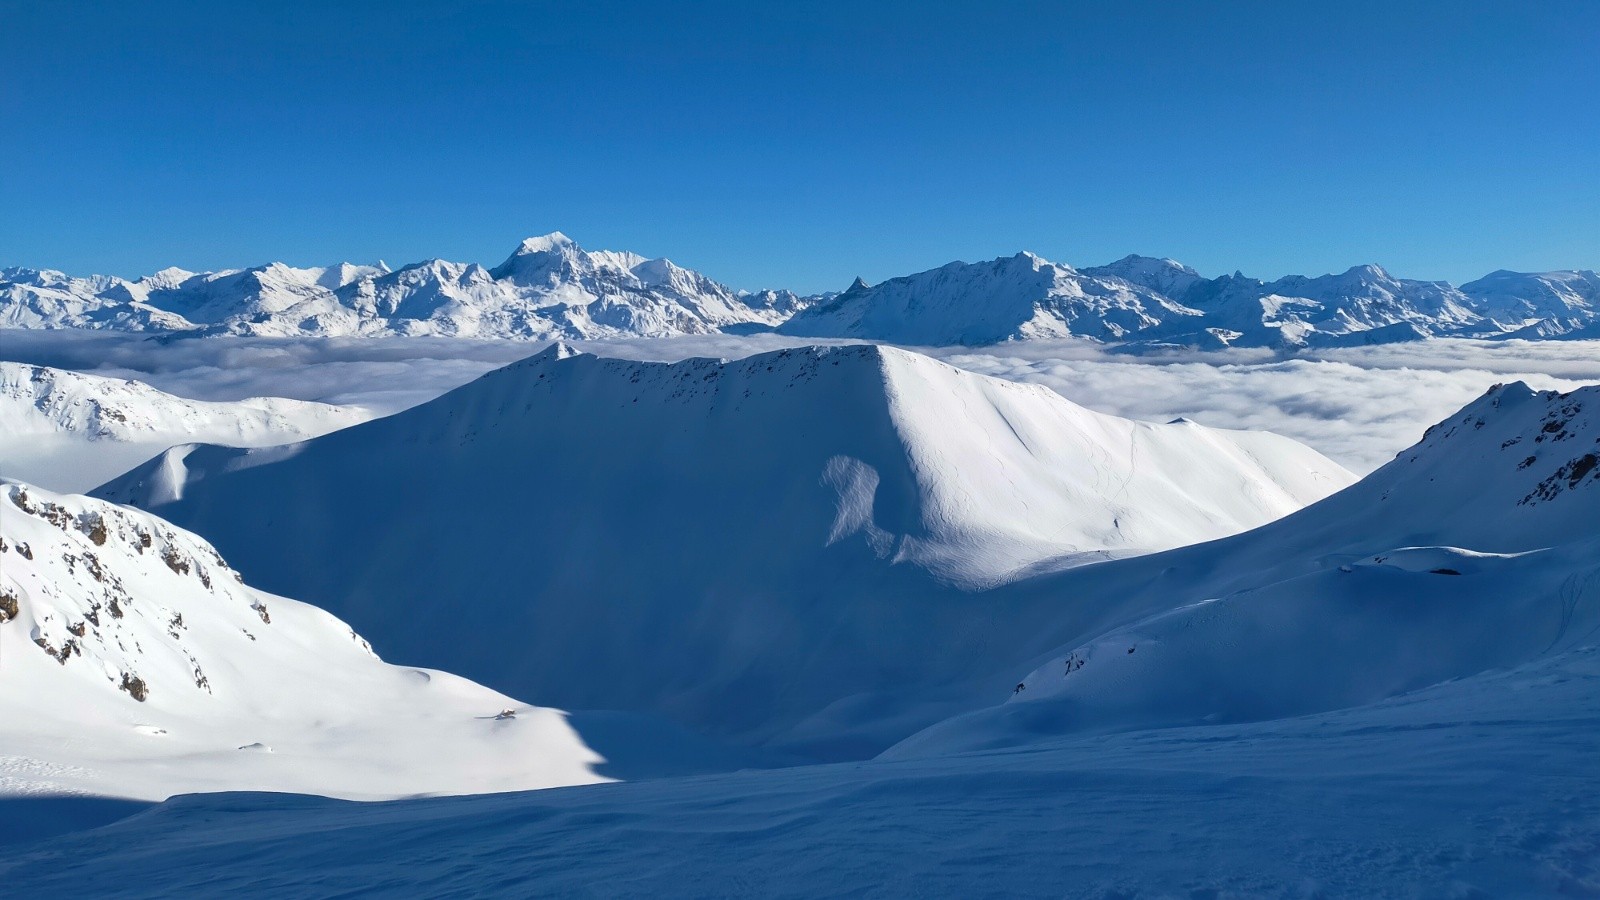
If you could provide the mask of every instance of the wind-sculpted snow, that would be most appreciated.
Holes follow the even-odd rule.
[[[1349,483],[1349,473],[1303,446],[1269,434],[1215,431],[1184,422],[1155,426],[1090,412],[1046,389],[974,375],[904,351],[870,346],[785,350],[727,363],[699,358],[667,365],[598,358],[557,346],[415,409],[283,449],[178,448],[101,490],[103,496],[147,506],[205,535],[267,586],[326,606],[363,629],[381,651],[467,675],[502,689],[568,708],[645,709],[751,741],[800,742],[820,753],[863,753],[933,708],[873,709],[865,697],[916,690],[1012,662],[1019,620],[1000,619],[974,591],[1038,572],[1226,535],[1288,513]],[[829,743],[860,728],[874,732],[855,744]]]
[[[333,431],[371,417],[367,410],[280,398],[255,398],[230,402],[202,402],[169,395],[139,382],[95,376],[46,367],[0,362],[0,463],[5,475],[59,490],[86,490],[175,444],[201,441],[240,446],[261,446],[291,442]]]
[[[360,799],[531,788],[603,781],[591,768],[601,758],[586,747],[556,710],[533,708],[448,673],[384,665],[352,628],[318,608],[251,589],[208,543],[153,516],[84,497],[61,495],[10,480],[0,483],[0,795],[84,794],[155,800],[182,792],[248,789],[305,792]],[[494,719],[505,708],[516,708],[515,719]]]

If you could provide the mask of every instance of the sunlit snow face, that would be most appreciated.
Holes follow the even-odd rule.
[[[1444,340],[1302,353],[1288,359],[1264,350],[1129,355],[1086,341],[1064,340],[969,348],[917,348],[961,368],[1015,380],[1040,383],[1091,409],[1156,422],[1184,416],[1213,427],[1271,430],[1307,443],[1355,471],[1370,471],[1419,438],[1424,428],[1459,408],[1496,382],[1524,380],[1537,389],[1568,389],[1600,380],[1600,345],[1595,342],[1491,342]],[[182,396],[221,400],[265,395],[367,406],[385,414],[419,403],[502,365],[536,352],[542,344],[441,338],[339,339],[206,339],[162,341],[136,335],[11,332],[3,348],[4,358],[138,379]],[[677,338],[589,342],[579,346],[602,355],[658,360],[703,356],[735,358],[766,350],[825,341],[774,336],[707,335]]]

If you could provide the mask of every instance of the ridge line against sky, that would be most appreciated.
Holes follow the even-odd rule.
[[[876,281],[867,279],[867,285],[872,286],[896,279],[928,273],[952,265],[980,265],[1029,254],[1048,263],[1067,266],[1077,271],[1104,268],[1131,256],[1177,263],[1194,271],[1203,279],[1212,280],[1230,275],[1251,278],[1267,284],[1289,277],[1334,277],[1375,264],[1391,277],[1406,281],[1445,283],[1457,287],[1506,269],[1502,267],[1488,269],[1462,280],[1416,278],[1404,272],[1398,272],[1381,263],[1363,262],[1324,272],[1291,272],[1273,276],[1263,276],[1238,269],[1216,272],[1199,271],[1182,260],[1148,254],[1124,254],[1113,260],[1094,263],[1058,260],[1027,249],[992,258],[951,260],[910,271],[892,274]],[[422,265],[443,258],[436,256],[402,262],[382,259],[344,259],[307,263],[298,263],[275,259],[208,270],[190,270],[193,274],[210,275],[252,270],[278,264],[304,269],[329,268],[340,265],[371,266],[388,266],[390,272]],[[62,272],[69,277],[93,277],[111,275],[133,281],[156,274],[170,267],[166,266],[130,275],[122,275],[99,270]],[[486,259],[471,260],[452,259],[443,261],[492,270],[506,262],[506,258]],[[591,247],[564,234],[578,248],[587,253],[634,252],[624,247]],[[1564,265],[1540,271],[1596,271],[1600,266]],[[50,269],[0,259],[0,269]],[[684,266],[726,286],[726,282],[714,273]],[[734,288],[744,290],[787,289],[786,285],[769,284],[758,288]],[[668,257],[645,257],[650,260],[664,258],[677,265],[682,265],[677,258]],[[842,285],[827,290],[841,291],[850,285]]]
[[[10,57],[0,116],[16,138],[0,146],[0,264],[136,277],[171,265],[211,271],[277,260],[304,267],[337,261],[501,260],[510,236],[564,229],[586,246],[661,255],[741,289],[839,290],[859,274],[871,283],[949,262],[1010,256],[1022,248],[1077,265],[1137,253],[1175,258],[1204,273],[1321,274],[1372,261],[1408,278],[1464,283],[1496,269],[1600,268],[1600,118],[1584,113],[1600,89],[1600,3],[1564,0],[1523,7],[1489,3],[1350,3],[1332,12],[1256,1],[1177,10],[1151,2],[1119,5],[1000,3],[982,9],[891,4],[686,4],[453,2],[224,5],[161,1],[134,6],[69,2],[4,7]]]

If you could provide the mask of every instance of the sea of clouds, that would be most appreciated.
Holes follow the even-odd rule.
[[[1425,428],[1466,404],[1496,382],[1522,380],[1539,389],[1566,390],[1600,381],[1600,342],[1496,342],[1441,340],[1286,355],[1265,351],[1131,353],[1080,339],[982,347],[917,348],[953,365],[1002,378],[1044,384],[1074,402],[1104,412],[1155,422],[1183,416],[1213,427],[1271,430],[1305,442],[1360,474],[1373,470],[1419,438]],[[423,402],[500,366],[540,350],[543,344],[442,338],[291,339],[153,337],[104,332],[5,331],[0,342],[0,358],[144,381],[171,393],[208,401],[272,395],[361,406],[386,414]],[[578,347],[606,356],[668,361],[697,356],[732,358],[815,341],[772,336],[709,336],[581,342]]]

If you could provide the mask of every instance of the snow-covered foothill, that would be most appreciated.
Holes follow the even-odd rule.
[[[346,427],[372,417],[366,409],[281,398],[255,398],[226,402],[197,401],[164,393],[144,383],[45,367],[0,361],[0,474],[56,490],[85,491],[176,444],[202,442],[248,447],[289,443]]]
[[[531,706],[446,672],[385,664],[350,627],[322,609],[252,589],[205,540],[145,513],[8,480],[0,483],[0,807],[8,797],[75,794],[156,800],[180,793],[245,790],[309,793],[356,799],[514,790],[597,782],[600,756],[587,747],[559,711]]]

